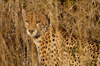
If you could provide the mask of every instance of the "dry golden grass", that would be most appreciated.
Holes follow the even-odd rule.
[[[39,10],[40,11],[49,17],[51,22],[50,25],[54,25],[54,23],[57,27],[55,28],[57,28],[60,26],[62,26],[70,36],[74,35],[78,37],[83,40],[95,40],[100,41],[100,1],[98,0],[0,0],[0,66],[35,66],[36,61],[38,61],[37,57],[37,53],[36,48],[31,38],[27,36],[25,30],[22,17],[22,10],[23,8],[26,9],[27,13],[29,11]],[[52,27],[50,28],[52,29]],[[51,31],[52,34],[52,30]],[[81,60],[82,58],[79,60]]]

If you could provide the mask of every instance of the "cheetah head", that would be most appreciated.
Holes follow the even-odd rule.
[[[46,30],[49,24],[47,18],[46,20],[46,16],[38,11],[33,12],[31,11],[27,13],[26,12],[23,8],[22,13],[23,19],[26,30],[27,34],[32,37],[35,38],[37,38],[41,36],[41,34],[43,34]]]

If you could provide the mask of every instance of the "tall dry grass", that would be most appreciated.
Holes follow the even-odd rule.
[[[35,66],[36,62],[38,61],[37,57],[37,53],[36,48],[31,38],[27,36],[23,22],[22,15],[22,10],[23,8],[26,9],[27,12],[31,11],[38,10],[45,14],[46,16],[47,14],[50,19],[50,25],[56,25],[56,29],[58,32],[58,27],[61,26],[63,27],[70,36],[71,38],[73,35],[78,37],[80,39],[86,41],[90,40],[95,41],[95,40],[100,42],[100,1],[98,0],[0,0],[0,66]],[[82,61],[83,58],[79,59]],[[50,28],[52,29],[52,27]],[[52,34],[52,30],[51,31]]]

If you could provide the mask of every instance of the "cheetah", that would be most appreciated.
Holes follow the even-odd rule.
[[[25,10],[22,10],[22,13],[25,26],[26,30],[26,33],[32,38],[34,43],[35,43],[37,50],[38,54],[39,66],[99,66],[100,64],[100,41],[96,41],[82,40],[75,36],[74,35],[72,36],[69,35],[64,28],[60,27],[58,27],[58,32],[57,29],[54,27],[57,25],[52,26],[48,20],[45,15],[38,11],[30,12],[28,12],[27,14]]]

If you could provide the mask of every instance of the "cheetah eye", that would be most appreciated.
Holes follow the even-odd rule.
[[[24,21],[28,23],[28,20]]]
[[[38,24],[42,21],[36,21],[36,24]]]

